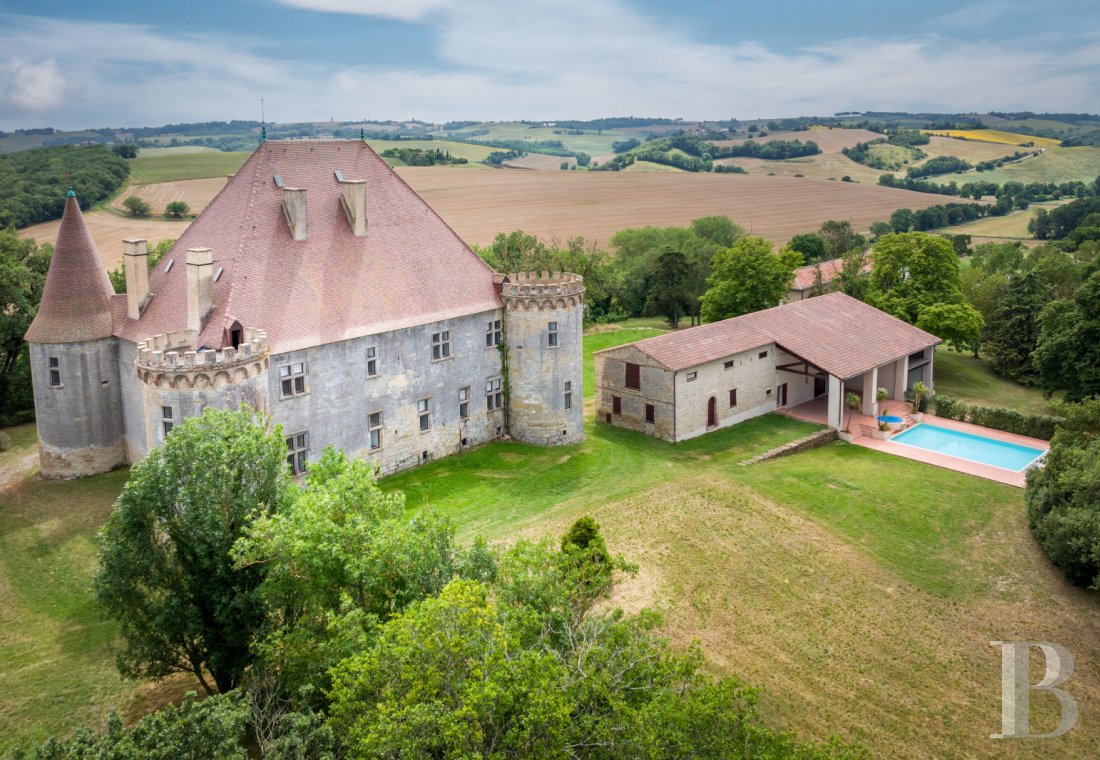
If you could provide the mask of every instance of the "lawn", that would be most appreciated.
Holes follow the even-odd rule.
[[[252,153],[247,151],[235,152],[222,152],[176,153],[168,155],[146,156],[143,150],[137,158],[130,161],[131,169],[131,181],[135,184],[150,184],[173,181],[217,177],[235,173]]]
[[[778,415],[768,415],[693,441],[676,445],[589,421],[584,443],[552,450],[503,442],[383,480],[384,489],[404,490],[411,506],[434,508],[456,520],[462,538],[557,537],[580,515],[592,514],[601,525],[612,549],[640,565],[637,577],[623,579],[613,602],[629,610],[655,606],[666,615],[665,631],[678,646],[697,640],[714,672],[733,673],[762,688],[762,713],[769,724],[815,738],[836,734],[865,743],[877,757],[1085,757],[1100,752],[1100,686],[1091,669],[1072,685],[1082,709],[1078,730],[1058,744],[999,745],[987,737],[999,727],[1000,654],[988,641],[1039,636],[1065,644],[1082,663],[1100,657],[1100,608],[1095,595],[1068,587],[1037,548],[1024,522],[1021,490],[841,443],[749,467],[740,464],[747,456],[814,428]],[[640,338],[638,327],[586,335],[586,360],[593,350]],[[1048,730],[1054,719],[1050,701],[1034,699],[1033,725]],[[986,392],[999,392],[987,377]]]
[[[1039,389],[1025,387],[994,373],[986,360],[974,357],[969,353],[959,353],[941,345],[937,348],[934,363],[935,391],[972,403],[987,406],[1012,408],[1022,412],[1041,414],[1053,414],[1050,404]]]

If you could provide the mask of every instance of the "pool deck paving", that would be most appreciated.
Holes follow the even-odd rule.
[[[923,449],[889,440],[881,440],[868,435],[868,431],[877,429],[877,423],[873,417],[855,413],[848,425],[854,436],[852,443],[866,448],[1021,488],[1026,485],[1026,470],[1017,472]],[[980,426],[939,417],[926,413],[923,417],[923,422],[944,428],[1038,449],[1047,452],[1050,446],[1048,441],[987,428]],[[825,406],[821,398],[798,406],[780,410],[784,414],[818,423],[825,424]],[[908,418],[907,411],[899,407],[899,403],[887,401],[885,405],[888,414],[900,414]]]

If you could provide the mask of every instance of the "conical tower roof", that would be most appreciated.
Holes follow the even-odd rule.
[[[111,303],[113,288],[81,212],[74,193],[70,189],[52,258],[50,263],[38,312],[25,336],[28,342],[45,344],[81,342],[110,337],[113,333],[113,321]]]

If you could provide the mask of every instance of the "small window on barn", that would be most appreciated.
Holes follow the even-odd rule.
[[[629,389],[640,390],[640,365],[633,363],[626,363],[625,368],[625,387]]]
[[[724,362],[723,368],[726,370],[732,369],[734,366],[734,360],[731,359]]]
[[[621,397],[617,396],[612,396],[612,412],[617,415],[621,414]]]
[[[655,419],[655,405],[651,404],[645,404],[645,423],[654,423]]]
[[[764,350],[766,351],[763,351],[758,354],[758,358],[761,359],[767,358],[768,354],[768,350]]]
[[[732,408],[737,406],[737,389],[729,389],[729,406]]]
[[[694,382],[697,378],[697,372],[688,372],[686,378],[686,382]]]

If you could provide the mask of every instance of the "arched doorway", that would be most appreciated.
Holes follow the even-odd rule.
[[[715,397],[710,397],[707,406],[707,428],[716,427],[718,423],[717,412],[717,403]]]

